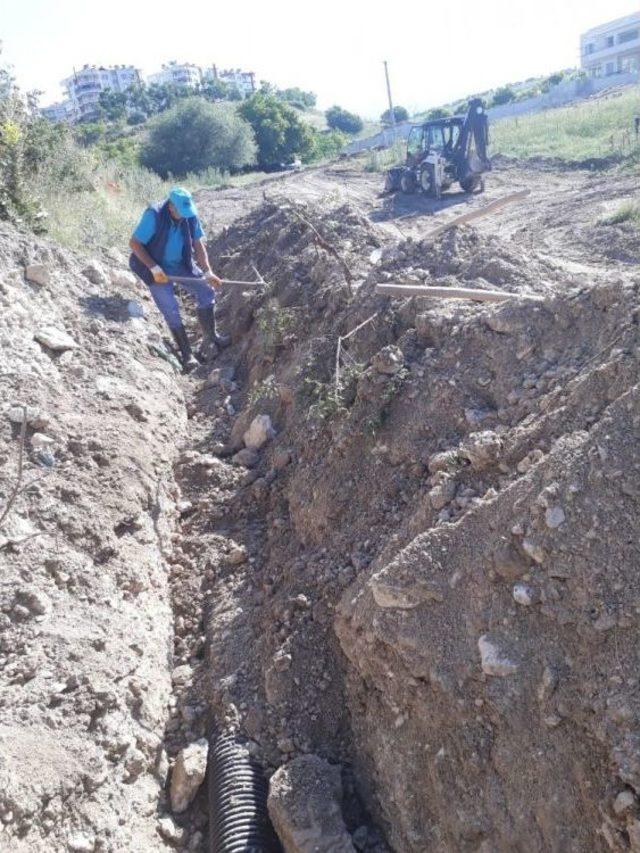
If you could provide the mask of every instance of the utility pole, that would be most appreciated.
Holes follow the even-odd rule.
[[[391,124],[393,135],[393,139],[395,142],[396,132],[396,125],[395,116],[391,92],[390,82],[389,78],[388,65],[387,60],[383,61],[385,72],[387,91],[389,104],[389,108]]]

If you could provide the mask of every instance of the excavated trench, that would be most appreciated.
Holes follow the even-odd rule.
[[[233,335],[233,347],[187,378],[171,372],[155,314],[143,320],[129,300],[142,298],[120,260],[91,265],[52,246],[1,233],[0,331],[7,346],[8,381],[0,387],[8,462],[19,439],[16,403],[29,405],[26,473],[51,472],[15,504],[9,541],[0,538],[2,657],[0,841],[16,851],[153,849],[222,850],[275,847],[264,802],[282,843],[288,851],[470,851],[519,848],[589,851],[640,849],[638,749],[638,435],[638,292],[627,258],[637,258],[637,237],[623,226],[603,235],[563,184],[536,221],[504,217],[499,227],[457,229],[432,240],[391,238],[350,203],[272,198],[220,230],[209,246],[218,272],[230,279],[252,279],[254,265],[268,283],[263,292],[228,292],[221,301],[221,322]],[[375,294],[375,282],[385,280],[535,292],[544,298],[540,304],[392,301]],[[57,352],[48,345],[61,339],[41,330],[52,325],[70,335]],[[8,466],[0,468],[3,497],[13,484]],[[208,748],[208,783],[201,785]],[[171,790],[182,772],[180,797]]]

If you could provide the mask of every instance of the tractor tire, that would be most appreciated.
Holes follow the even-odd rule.
[[[388,171],[385,177],[384,192],[388,194],[397,191],[398,187],[398,182],[395,176]]]
[[[424,194],[430,196],[434,194],[433,179],[433,170],[427,165],[421,169],[420,176],[420,188]]]
[[[400,187],[403,193],[407,194],[411,194],[415,193],[417,188],[416,184],[416,180],[413,172],[407,169],[403,173],[400,179]]]
[[[460,181],[460,185],[463,191],[469,193],[474,193],[482,184],[482,178],[476,175],[472,175],[465,178]]]

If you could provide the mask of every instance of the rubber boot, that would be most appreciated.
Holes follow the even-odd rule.
[[[177,328],[179,329],[171,330],[172,335],[180,353],[184,373],[188,373],[198,366],[198,362],[193,355],[184,325]]]
[[[215,311],[215,306],[212,305],[206,308],[199,309],[197,313],[199,322],[203,333],[203,345],[200,352],[203,356],[213,343],[220,349],[224,349],[230,345],[231,341],[229,336],[218,333],[216,326]]]

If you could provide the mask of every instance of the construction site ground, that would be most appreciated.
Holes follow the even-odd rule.
[[[197,196],[215,272],[229,279],[264,278],[263,289],[226,288],[219,302],[219,318],[234,342],[211,363],[184,377],[167,361],[163,327],[145,290],[128,275],[121,246],[90,260],[6,227],[0,232],[2,374],[0,452],[0,514],[15,480],[23,406],[28,406],[24,480],[38,483],[19,494],[1,531],[0,846],[17,851],[209,850],[206,786],[176,790],[183,748],[205,749],[211,731],[233,731],[272,778],[269,811],[287,853],[354,851],[640,851],[640,684],[638,680],[640,437],[638,290],[640,232],[630,223],[601,222],[637,193],[637,175],[622,170],[592,171],[497,159],[482,194],[446,193],[441,200],[381,193],[383,177],[348,161]],[[378,282],[483,288],[542,298],[483,305],[467,301],[387,298],[375,292]],[[429,234],[456,217],[525,188],[530,195],[470,225]],[[197,335],[191,303],[183,302],[191,335]]]

